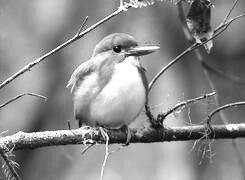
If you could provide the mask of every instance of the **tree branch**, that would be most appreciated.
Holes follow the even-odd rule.
[[[20,94],[12,98],[6,102],[2,104],[0,104],[0,109],[13,102],[24,96],[31,96],[36,97],[42,99],[46,101],[47,99],[47,97],[37,94],[33,93],[23,93],[21,94]]]
[[[242,102],[238,102],[226,104],[220,107],[219,107],[211,112],[207,117],[207,121],[206,119],[207,124],[210,124],[211,122],[211,118],[217,113],[223,110],[233,107],[240,107],[241,105],[245,105],[245,101],[240,101]]]
[[[231,18],[227,21],[224,23],[223,21],[214,31],[214,35],[210,38],[206,40],[201,43],[197,43],[197,42],[193,44],[188,48],[171,61],[159,71],[156,75],[151,81],[149,84],[148,88],[149,90],[150,91],[157,80],[163,73],[173,65],[175,64],[185,55],[200,47],[206,43],[220,35],[223,32],[227,29],[232,22],[242,17],[244,17],[244,14],[241,14],[233,18]]]
[[[211,93],[205,94],[199,97],[191,99],[178,103],[172,108],[171,108],[166,112],[162,114],[162,119],[164,119],[169,115],[173,113],[173,112],[178,110],[179,109],[184,108],[190,104],[195,103],[203,99],[206,99],[210,97],[215,95],[216,93],[217,92],[213,92]]]
[[[8,152],[11,148],[14,152],[15,150],[32,149],[50,146],[66,145],[77,144],[91,144],[95,142],[99,144],[104,144],[105,142],[98,129],[96,129],[89,127],[83,127],[78,129],[72,130],[65,130],[49,131],[30,133],[19,132],[13,135],[0,138],[0,147],[4,152]],[[203,137],[207,137],[211,139],[225,139],[238,138],[245,137],[245,122],[240,124],[214,125],[212,125],[212,134],[207,134],[207,126],[205,125],[186,126],[182,127],[161,128],[155,129],[151,128],[137,129],[131,129],[132,138],[131,139],[131,143],[151,143],[155,142],[178,141],[182,141],[202,139]],[[127,136],[124,131],[116,130],[108,130],[109,144],[121,143],[125,143]]]
[[[202,65],[204,74],[213,92],[214,90],[215,92],[215,87],[210,77],[209,72],[212,72],[216,74],[233,82],[238,83],[244,85],[244,80],[243,80],[239,77],[236,76],[219,70],[209,65],[204,61],[202,56],[199,50],[197,48],[195,52],[195,53],[199,62]],[[178,10],[179,18],[186,38],[191,44],[196,41],[195,40],[190,33],[188,28],[187,25],[185,16],[183,8],[182,2],[178,2]],[[238,143],[237,139],[233,139],[232,141],[233,147],[235,151],[238,161],[243,170],[242,171],[243,177],[245,177],[245,166],[244,161],[242,157],[242,152],[238,147]],[[215,32],[228,21],[230,16],[238,1],[239,0],[235,0],[232,6],[221,24],[214,30]],[[210,126],[210,122],[212,117],[217,111],[214,110],[206,119],[207,125]],[[222,112],[219,114],[222,121],[226,124],[228,123],[225,115],[224,112]],[[219,101],[218,96],[215,96],[216,104],[218,106],[220,105]],[[218,110],[219,112],[219,107]]]
[[[130,8],[130,4],[128,5],[119,6],[119,8],[115,11],[101,20],[91,26],[85,30],[81,32],[80,31],[82,28],[84,24],[83,22],[82,25],[79,30],[73,37],[57,47],[40,57],[28,64],[11,76],[4,81],[0,84],[0,89],[4,87],[11,82],[17,78],[21,75],[28,71],[36,65],[40,63],[48,57],[59,51],[72,43],[86,35],[86,34],[90,32],[100,25],[114,17],[120,13]],[[86,17],[85,20],[87,19]]]

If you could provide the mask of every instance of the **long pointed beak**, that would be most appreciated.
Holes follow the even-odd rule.
[[[154,52],[160,48],[161,47],[155,46],[143,46],[139,47],[134,47],[129,49],[126,54],[129,56],[143,56]]]

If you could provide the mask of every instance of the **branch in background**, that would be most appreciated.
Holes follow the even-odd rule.
[[[4,81],[0,84],[0,89],[1,89],[11,82],[17,78],[21,75],[30,70],[36,65],[40,63],[50,56],[66,47],[67,46],[81,38],[102,24],[121,13],[122,12],[126,11],[130,8],[139,8],[154,4],[155,3],[143,2],[145,1],[131,0],[128,4],[127,2],[123,2],[123,0],[120,0],[120,5],[117,10],[112,13],[96,23],[91,26],[85,30],[81,32],[88,18],[89,17],[86,17],[79,29],[78,32],[73,37],[62,44],[58,46],[52,50],[28,64],[11,76]]]
[[[200,47],[209,41],[217,37],[218,36],[227,29],[230,24],[234,21],[244,16],[244,14],[242,14],[233,18],[231,18],[225,23],[221,22],[223,23],[217,27],[216,30],[214,34],[211,38],[207,39],[201,43],[197,43],[197,42],[193,44],[188,48],[180,54],[168,64],[160,70],[157,74],[152,80],[149,84],[148,88],[149,90],[150,91],[157,80],[163,73],[173,65],[179,61],[185,55]]]
[[[209,71],[210,71],[216,74],[233,82],[240,84],[245,85],[245,80],[237,76],[230,74],[229,74],[211,66],[204,61],[203,62],[203,58],[199,50],[197,49],[196,48],[195,53],[202,66]],[[184,33],[186,38],[188,41],[191,44],[195,42],[195,40],[192,36],[187,26],[186,20],[183,8],[183,4],[181,1],[177,3],[178,10],[178,14],[182,27]],[[229,17],[231,13],[238,1],[239,0],[236,0],[233,4],[233,5],[225,17],[223,21],[214,31],[215,33],[220,27],[220,26],[225,24],[225,22],[227,22]]]
[[[166,112],[162,114],[159,114],[157,118],[157,121],[160,121],[162,125],[163,123],[163,121],[167,116],[180,109],[185,108],[190,104],[196,103],[201,100],[204,99],[208,98],[215,95],[216,93],[217,92],[213,92],[211,93],[205,94],[202,96],[192,99],[187,100],[176,104],[175,107],[174,107],[170,109]]]
[[[79,144],[91,144],[95,142],[99,144],[104,144],[105,141],[99,130],[89,127],[83,127],[78,129],[72,130],[64,130],[50,131],[30,133],[19,132],[13,135],[0,138],[0,149],[7,153],[11,149],[15,150],[32,149],[43,147],[52,146],[64,145]],[[196,125],[194,126],[175,127],[167,128],[160,128],[156,129],[152,128],[136,129],[130,129],[132,137],[130,143],[146,143],[161,142],[178,141],[182,141],[202,139],[204,135],[207,131],[207,125]],[[245,123],[239,124],[215,125],[212,125],[212,132],[216,135],[214,136],[207,134],[206,136],[211,139],[225,139],[238,138],[245,137]],[[118,130],[108,130],[109,144],[121,143],[124,144],[127,138],[125,132]]]
[[[154,76],[154,77],[151,81],[148,86],[149,91],[150,91],[155,83],[162,74],[173,65],[179,61],[179,59],[180,61],[182,57],[193,50],[193,48],[197,46],[199,44],[195,43],[192,45],[184,51],[171,61],[158,72],[156,76]]]
[[[46,101],[47,99],[47,97],[37,94],[33,93],[24,93],[20,94],[11,99],[4,103],[0,105],[0,108],[2,108],[11,103],[15,101],[24,96],[31,96],[36,97],[42,99]]]
[[[228,74],[213,67],[209,66],[206,62],[202,61],[201,62],[202,66],[206,69],[216,74],[233,82],[236,83],[244,85],[245,84],[245,80],[244,80],[241,78],[237,76],[230,74]],[[239,0],[235,0],[233,3],[233,4],[229,11],[225,17],[223,21],[214,31],[215,34],[218,31],[221,26],[224,26],[226,22],[227,22],[231,19],[230,16],[232,12],[237,4]]]
[[[207,121],[206,119],[207,124],[210,124],[211,120],[212,117],[217,113],[228,108],[234,107],[238,107],[242,105],[245,105],[245,102],[243,101],[241,102],[237,102],[224,105],[214,110],[207,116]]]
[[[233,82],[241,84],[244,84],[244,80],[243,80],[239,77],[229,74],[226,73],[208,65],[203,59],[203,58],[198,48],[195,52],[196,55],[198,60],[201,64],[203,68],[203,71],[212,90],[213,91],[215,91],[215,87],[212,81],[208,72],[209,71],[210,73],[210,71],[222,77],[232,81]],[[187,39],[191,44],[195,40],[190,33],[189,29],[188,29],[186,21],[182,2],[178,2],[178,10],[180,22],[181,22],[184,33]],[[245,166],[241,151],[238,147],[238,143],[236,139],[232,140],[233,147],[236,153],[237,158],[239,163],[242,168],[242,172],[244,178],[245,176]],[[222,22],[214,31],[216,34],[216,31],[228,21],[229,17],[230,16],[238,1],[239,0],[235,0],[232,6]],[[221,111],[220,116],[221,120],[227,125],[228,121],[224,113],[222,112]],[[215,96],[215,98],[217,106],[219,106],[219,101],[218,96]],[[207,124],[209,128],[207,129],[211,130],[211,126],[208,122]],[[210,148],[212,147],[209,147],[209,151],[211,154]],[[204,154],[202,155],[205,155],[205,151],[204,149]],[[198,141],[199,140],[195,141],[198,142]],[[209,121],[211,120],[206,120]]]
[[[185,108],[190,104],[193,104],[203,99],[205,99],[215,95],[216,93],[217,92],[213,92],[211,93],[205,94],[199,97],[192,99],[187,100],[176,104],[173,108],[170,108],[167,112],[163,113],[159,113],[155,119],[150,110],[150,107],[147,105],[145,105],[145,113],[147,116],[150,122],[152,127],[154,128],[158,128],[163,126],[163,122],[166,117],[171,114],[178,110]]]
[[[83,25],[81,27],[78,32],[80,34],[75,34],[73,37],[57,47],[30,63],[25,66],[17,72],[8,78],[3,82],[0,85],[0,89],[4,87],[11,82],[17,78],[21,75],[28,71],[36,65],[40,63],[48,57],[59,51],[67,46],[81,38],[96,28],[100,25],[114,17],[120,13],[130,8],[131,7],[129,3],[129,5],[124,4],[123,6],[119,6],[119,8],[115,11],[101,20],[96,23],[80,33],[81,32],[79,32]],[[86,21],[86,18],[85,19]]]
[[[237,4],[239,0],[235,0],[233,3],[232,7],[230,9],[225,17],[223,21],[223,25],[224,24],[228,21],[231,14]],[[217,31],[216,29],[219,29],[219,27],[214,30],[214,34],[216,30]]]
[[[59,145],[92,143],[96,142],[101,143],[105,143],[104,140],[98,130],[91,129],[91,128],[86,127],[75,130],[69,130],[51,131],[32,133],[26,133],[20,132],[14,135],[1,138],[0,141],[0,147],[4,159],[5,152],[9,152],[9,149],[17,150],[22,149]],[[207,132],[207,128],[204,124],[200,126],[190,126],[170,128],[146,129],[139,130],[137,129],[132,129],[132,133],[131,143],[140,143],[159,142],[172,141],[189,140],[202,139]],[[77,34],[72,38],[34,61],[30,63],[0,84],[0,89],[2,88],[48,57],[62,49],[87,34],[98,26],[131,7],[135,7],[134,4],[127,3],[127,5],[121,0],[121,6],[114,12],[97,23],[82,32],[81,31],[87,19],[87,17],[79,29]],[[230,138],[245,137],[245,124],[229,124],[227,125],[216,125],[212,126],[212,132],[214,132],[215,136],[208,134],[205,137],[216,139],[223,138]],[[230,13],[225,19],[227,20],[217,28],[214,36],[201,43],[195,43],[172,61],[155,76],[149,85],[149,92],[153,85],[162,74],[182,57],[186,54],[198,48],[217,36],[221,33],[235,20],[243,16],[243,14],[232,19],[228,20]],[[126,134],[120,131],[115,131],[109,130],[108,133],[110,139],[110,143],[124,143],[126,140]],[[2,105],[2,107],[23,96],[20,96]],[[173,109],[177,109],[188,104],[186,103],[182,105],[178,104]],[[23,95],[28,95],[29,93]]]
[[[212,111],[207,117],[205,121],[207,125],[207,133],[209,134],[213,134],[213,136],[216,136],[215,132],[214,132],[212,127],[211,124],[211,120],[213,116],[217,113],[221,112],[220,115],[220,117],[224,124],[228,124],[228,121],[225,115],[222,111],[228,108],[234,107],[238,107],[245,104],[244,100],[243,102],[237,102],[224,105]],[[232,147],[235,151],[238,161],[239,165],[240,164],[243,177],[245,177],[245,165],[244,161],[242,157],[243,156],[242,152],[243,151],[239,149],[239,144],[237,140],[236,139],[232,139]],[[219,103],[220,102],[216,103],[219,104]]]
[[[204,44],[211,40],[215,38],[228,28],[229,25],[234,21],[244,16],[244,14],[242,14],[234,18],[232,18],[224,24],[223,25],[223,21],[221,27],[220,25],[218,30],[216,27],[216,33],[210,38],[206,40],[201,43],[197,43],[197,42],[192,45],[180,54],[178,56],[165,66],[157,73],[149,84],[148,86],[149,92],[150,92],[153,86],[158,79],[165,71],[171,67],[180,60],[185,55],[195,50],[196,50]],[[145,105],[146,114],[150,121],[153,127],[157,127],[160,126],[159,122],[156,121],[152,113],[151,112],[148,104]],[[196,52],[199,57],[201,57],[199,52]],[[214,89],[213,87],[212,90]]]
[[[212,37],[206,39],[200,43],[196,42],[180,54],[174,59],[171,61],[158,72],[151,81],[148,86],[149,92],[150,92],[153,86],[158,79],[165,71],[171,67],[180,60],[185,55],[197,49],[206,43],[220,35],[223,32],[227,29],[232,22],[244,16],[244,13],[233,18],[231,18],[227,20],[227,18],[224,19],[227,21],[223,21],[217,28],[216,27],[212,36]],[[145,107],[147,116],[151,122],[154,127],[156,123],[158,125],[159,123],[152,121],[155,120],[151,117],[154,117],[150,111],[148,104],[146,104]],[[201,62],[203,62],[202,57],[199,52],[200,51],[196,51],[196,54],[198,58]],[[186,33],[189,33],[186,23],[187,22],[183,23],[184,29],[186,29]],[[179,5],[179,9],[181,9],[183,7]],[[214,88],[211,89],[214,91]],[[181,12],[183,13],[183,9]],[[230,14],[230,10],[229,13],[227,14]],[[187,39],[189,37],[188,35]],[[181,3],[183,2],[178,2]],[[181,19],[183,19],[182,17]]]
[[[85,25],[88,19],[88,16],[86,16],[81,25],[76,35],[74,36],[79,36],[79,35],[83,29],[83,28]]]

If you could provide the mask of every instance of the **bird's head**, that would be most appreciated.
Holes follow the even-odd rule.
[[[156,46],[139,46],[135,39],[131,36],[127,34],[121,33],[116,33],[108,35],[104,38],[95,46],[91,59],[83,63],[76,69],[72,75],[70,80],[67,86],[71,86],[71,92],[82,83],[86,76],[90,75],[96,72],[99,77],[99,80],[97,84],[100,88],[105,86],[109,82],[113,75],[115,68],[117,64],[124,65],[126,64],[126,67],[124,66],[125,73],[127,73],[127,68],[133,65],[137,66],[140,72],[144,73],[144,69],[141,66],[138,61],[138,57],[149,54],[160,48]],[[127,58],[129,57],[137,57],[135,58]],[[147,79],[144,76],[143,79]]]
[[[138,44],[135,39],[131,36],[127,34],[121,33],[115,33],[107,36],[100,41],[96,46],[93,52],[92,58],[93,57],[100,55],[108,55],[112,56],[119,62],[123,61],[126,57],[131,56],[141,56],[149,54],[160,48],[157,46],[138,46]]]

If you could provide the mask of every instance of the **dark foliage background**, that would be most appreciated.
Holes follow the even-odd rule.
[[[31,97],[25,97],[0,110],[0,131],[9,130],[5,135],[11,134],[21,131],[29,132],[59,129],[66,129],[68,120],[72,121],[72,127],[77,126],[73,121],[71,95],[65,87],[72,72],[79,64],[90,58],[93,48],[100,39],[106,35],[116,32],[123,32],[133,35],[141,44],[152,45],[159,45],[161,50],[142,59],[142,63],[147,70],[148,79],[152,78],[163,66],[189,46],[184,36],[177,14],[177,7],[167,2],[163,2],[141,9],[131,9],[107,22],[78,41],[51,57],[1,90],[0,101],[2,102],[22,92],[34,92],[47,96],[48,102],[43,102]],[[23,0],[0,0],[0,81],[2,81],[31,61],[65,41],[76,33],[85,16],[90,16],[86,26],[93,24],[117,8],[119,2],[111,0],[86,0],[82,1],[76,0],[71,1],[61,0],[35,0],[31,1]],[[241,168],[230,139],[212,142],[212,158],[205,157],[200,165],[202,152],[200,144],[191,151],[194,142],[178,142],[151,144],[133,144],[114,154],[109,159],[105,174],[105,179],[146,179],[180,179],[184,180],[205,179],[242,179]],[[81,157],[82,146],[64,146],[22,151],[17,153],[15,159],[20,165],[20,175],[24,180],[41,179],[98,179],[104,154],[104,146],[96,146]],[[192,53],[164,74],[155,85],[149,97],[151,106],[154,113],[165,111],[180,101],[198,96],[211,91],[196,56]],[[205,61],[211,66],[230,74],[236,75],[244,79],[245,31],[244,18],[229,26],[231,27],[214,41],[214,47],[208,56],[202,48]],[[236,83],[211,73],[212,80],[217,90],[221,104],[244,100],[245,94],[245,86]],[[165,124],[169,126],[201,122],[214,105],[214,101],[196,104],[187,111],[183,111],[167,118]],[[222,21],[233,2],[226,0],[216,0],[212,12],[212,27],[216,26]],[[245,108],[227,110],[226,116],[233,123],[243,121]],[[132,126],[144,126],[146,117],[143,112]],[[245,4],[242,0],[233,12],[236,15],[244,11]],[[240,139],[238,143],[241,152],[245,147],[244,140]],[[217,115],[214,123],[222,123]]]

